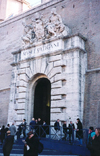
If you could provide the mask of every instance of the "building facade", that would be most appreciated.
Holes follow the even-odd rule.
[[[0,122],[2,124],[10,123],[15,121],[16,125],[20,124],[23,118],[27,119],[27,123],[29,123],[32,117],[38,118],[39,116],[42,120],[46,120],[47,124],[53,124],[58,118],[62,121],[67,121],[68,123],[71,119],[75,123],[76,118],[80,118],[85,128],[88,128],[88,126],[99,126],[99,113],[100,109],[99,98],[99,58],[99,39],[98,34],[99,26],[99,1],[84,1],[78,0],[77,2],[62,0],[53,0],[55,1],[50,1],[28,11],[16,17],[3,22],[0,25],[0,56],[1,54],[0,63],[2,68],[0,70],[0,115],[1,113]]]
[[[31,9],[31,7],[29,3],[25,0],[1,0],[0,3],[0,22],[6,20],[4,19],[8,19],[14,16],[24,12],[30,9]]]

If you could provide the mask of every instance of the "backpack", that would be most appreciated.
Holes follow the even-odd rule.
[[[38,153],[41,153],[43,151],[44,147],[42,143],[40,142],[39,141],[38,149]]]

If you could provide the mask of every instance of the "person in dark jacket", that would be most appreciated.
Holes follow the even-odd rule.
[[[55,136],[58,141],[60,138],[60,123],[59,125],[60,120],[58,118],[57,120],[54,124],[54,128],[56,132],[56,135]]]
[[[42,125],[43,124],[41,118],[38,118],[38,125]]]
[[[36,123],[35,119],[33,117],[32,120],[30,123],[30,130],[32,130],[34,132],[35,127]]]
[[[42,133],[42,123],[43,125],[41,118],[38,118],[37,124],[36,128],[38,129],[36,130],[39,137],[41,137]]]
[[[23,123],[22,121],[21,125],[23,132],[23,136],[26,137],[26,119],[23,119]]]
[[[45,121],[43,121],[42,130],[42,137],[46,137],[46,132],[47,134],[48,127]]]
[[[76,124],[77,124],[76,137],[79,139],[80,143],[81,144],[82,144],[83,132],[82,128],[83,130],[82,124],[79,118],[77,118],[77,120]]]
[[[92,138],[95,134],[96,135],[94,128],[91,126],[90,128],[89,126],[88,137],[88,144],[90,144],[91,146],[92,142]]]
[[[6,130],[4,125],[3,124],[1,131],[1,141],[2,145],[5,138]]]
[[[63,124],[63,128],[64,138],[63,136],[62,140],[66,140],[67,134],[67,128],[66,121],[64,121]]]
[[[39,141],[37,137],[36,138],[32,131],[31,130],[28,134],[28,136],[25,141],[22,141],[25,143],[24,148],[24,156],[38,156],[38,151]]]
[[[10,124],[7,124],[6,129],[5,127],[6,132],[9,130],[10,126]]]
[[[96,128],[95,131],[96,135],[92,137],[92,144],[88,144],[87,147],[90,151],[91,155],[92,156],[100,156],[100,128]]]
[[[58,118],[57,120],[54,124],[54,129],[57,131],[61,130],[60,129],[60,123],[59,125],[60,120]]]
[[[4,141],[3,148],[3,152],[4,156],[10,156],[10,153],[12,149],[13,143],[13,138],[10,134],[10,131],[8,129],[6,137]]]
[[[70,123],[68,127],[69,129],[69,142],[71,142],[71,137],[73,142],[74,140],[74,131],[75,127],[73,123],[72,122],[71,120]]]

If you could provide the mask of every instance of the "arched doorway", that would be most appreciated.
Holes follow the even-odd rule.
[[[51,94],[50,96],[51,90],[51,85],[50,81],[46,78],[39,78],[41,79],[37,80],[35,88],[34,99],[34,109],[33,113],[34,113],[33,115],[35,119],[40,118],[43,120],[41,121],[46,121],[46,122],[49,126],[50,122],[50,98]]]

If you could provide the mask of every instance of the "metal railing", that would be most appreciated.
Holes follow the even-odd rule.
[[[87,144],[88,136],[88,131],[87,129],[83,129],[79,131],[77,131],[77,129],[74,130],[70,128],[63,129],[63,127],[60,127],[60,129],[55,130],[54,126],[48,125],[45,126],[41,125],[37,125],[33,127],[30,127],[28,124],[26,127],[26,134],[30,131],[36,132],[35,133],[35,135],[41,139],[41,138],[48,139],[63,141],[66,141],[68,143],[80,145],[85,145]]]

